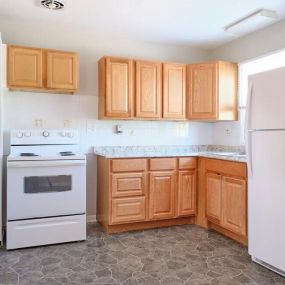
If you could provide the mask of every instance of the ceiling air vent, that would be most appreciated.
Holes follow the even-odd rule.
[[[57,10],[62,9],[64,8],[64,4],[59,1],[55,0],[42,0],[41,3],[44,7],[52,10]]]

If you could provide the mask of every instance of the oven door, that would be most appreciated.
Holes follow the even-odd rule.
[[[35,218],[61,216],[65,215],[84,214],[86,211],[86,160],[58,160],[56,161],[8,161],[7,166],[7,213],[8,221]]]

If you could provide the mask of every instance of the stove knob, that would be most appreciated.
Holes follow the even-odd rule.
[[[45,137],[49,137],[50,133],[47,131],[43,131],[42,135]]]
[[[26,137],[31,137],[31,132],[25,132],[24,135]]]
[[[20,132],[20,131],[16,133],[17,138],[22,138],[23,136],[23,132]]]

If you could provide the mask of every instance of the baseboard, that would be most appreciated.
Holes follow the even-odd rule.
[[[87,223],[93,223],[97,221],[96,216],[97,215],[87,215]]]

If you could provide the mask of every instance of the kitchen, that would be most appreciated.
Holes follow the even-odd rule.
[[[109,120],[100,120],[99,107],[98,61],[105,56],[135,60],[144,60],[165,63],[199,64],[220,60],[244,64],[249,61],[263,57],[284,49],[284,38],[280,35],[284,34],[283,1],[277,1],[270,5],[264,1],[240,4],[240,13],[234,13],[233,6],[238,4],[220,2],[228,18],[221,22],[221,28],[216,22],[216,28],[223,35],[224,45],[210,40],[207,27],[201,28],[200,34],[204,31],[208,44],[184,45],[179,42],[180,31],[174,32],[171,44],[166,44],[168,36],[158,29],[156,34],[151,32],[148,28],[151,22],[145,24],[145,29],[138,34],[128,25],[129,21],[137,22],[134,15],[125,18],[124,12],[137,11],[139,6],[145,13],[148,8],[148,2],[142,3],[125,1],[126,9],[116,14],[121,9],[113,0],[98,4],[89,3],[96,14],[95,21],[90,13],[85,22],[76,18],[77,3],[86,14],[89,8],[75,1],[65,1],[65,9],[54,11],[45,9],[33,1],[29,1],[28,7],[21,6],[17,9],[16,1],[2,2],[0,12],[0,23],[3,44],[77,52],[79,56],[79,90],[73,95],[36,92],[24,92],[17,90],[7,90],[6,79],[2,73],[3,97],[2,111],[4,136],[4,162],[10,151],[10,130],[51,130],[55,129],[64,130],[74,129],[79,131],[80,151],[86,154],[87,160],[87,215],[88,227],[98,219],[97,194],[97,160],[93,150],[108,152],[110,146],[117,146],[119,153],[124,152],[124,146],[129,146],[128,151],[146,152],[143,146],[147,146],[147,152],[152,154],[150,158],[143,157],[145,166],[134,174],[149,174],[151,161],[156,153],[163,152],[169,156],[173,149],[178,153],[172,161],[173,165],[162,172],[183,172],[179,165],[184,153],[194,146],[219,146],[211,151],[244,152],[244,143],[243,126],[244,114],[243,103],[239,102],[239,121],[203,122],[199,120],[164,121],[152,120],[123,120],[116,118]],[[222,27],[260,8],[264,8],[277,11],[280,18],[271,25],[239,38],[226,35]],[[252,272],[252,284],[281,284],[285,281],[278,275],[272,275],[268,270],[261,273]],[[58,280],[62,273],[66,278],[67,270],[46,276],[40,268],[34,275],[30,284],[51,284],[63,281]],[[180,284],[181,280],[194,284],[198,283],[193,274],[192,278],[183,279],[167,275],[165,281],[161,278],[159,282],[171,282],[167,284]],[[111,13],[109,17],[120,22],[118,29],[114,25],[112,33],[108,30],[111,25],[104,25],[104,16],[97,9]],[[111,280],[114,284],[124,282],[130,278],[132,282],[142,283],[144,279],[152,277],[142,275],[135,278],[131,277]],[[193,6],[192,17],[208,9],[209,1]],[[210,276],[206,275],[208,279],[204,280],[205,285],[211,281],[226,284],[225,276]],[[15,278],[19,274],[12,270],[14,263],[9,270],[0,272],[4,278]],[[190,172],[197,166],[201,168],[199,156],[194,167],[187,167],[185,171]],[[171,13],[172,1],[166,1],[165,12]],[[145,238],[153,233],[153,239],[157,238],[157,232],[144,231]],[[101,235],[101,229],[98,233],[91,227],[89,236]],[[92,270],[88,270],[85,276],[93,275],[94,280],[99,278]],[[82,284],[78,278],[83,277],[83,273],[69,280]],[[245,165],[245,157],[238,157],[239,165]],[[230,279],[238,284],[245,284],[250,282]],[[7,251],[15,255],[15,264],[19,257],[15,251]],[[33,16],[21,12],[29,10],[34,11]],[[90,244],[100,244],[100,240],[90,240]],[[119,268],[114,267],[111,271],[114,277]],[[231,278],[242,275],[242,271],[237,271]],[[205,232],[199,231],[194,234],[204,236]],[[207,16],[217,20],[208,10]],[[4,284],[18,284],[11,281],[4,281]],[[245,178],[244,169],[238,177]],[[202,279],[206,276],[196,276],[197,279]],[[6,174],[6,166],[4,165],[4,179]],[[124,174],[121,170],[113,174]],[[65,20],[61,19],[63,15],[67,16]],[[223,157],[223,161],[227,162],[227,157]],[[145,187],[145,191],[149,192],[149,187]],[[4,220],[6,206],[4,202]],[[109,238],[104,236],[106,244]],[[76,247],[85,247],[79,243]],[[192,149],[191,154],[198,151]],[[213,236],[214,240],[221,236]],[[149,280],[143,284],[151,284]],[[116,159],[112,156],[106,159]],[[3,190],[5,195],[5,180]],[[262,281],[261,275],[267,281]],[[201,20],[195,19],[202,25]],[[204,213],[206,209],[198,211]],[[134,257],[134,261],[140,262]],[[85,267],[89,265],[85,261]],[[103,265],[102,270],[107,269]],[[225,171],[232,167],[228,166]],[[239,246],[234,243],[233,247]],[[68,244],[72,249],[72,244]]]

